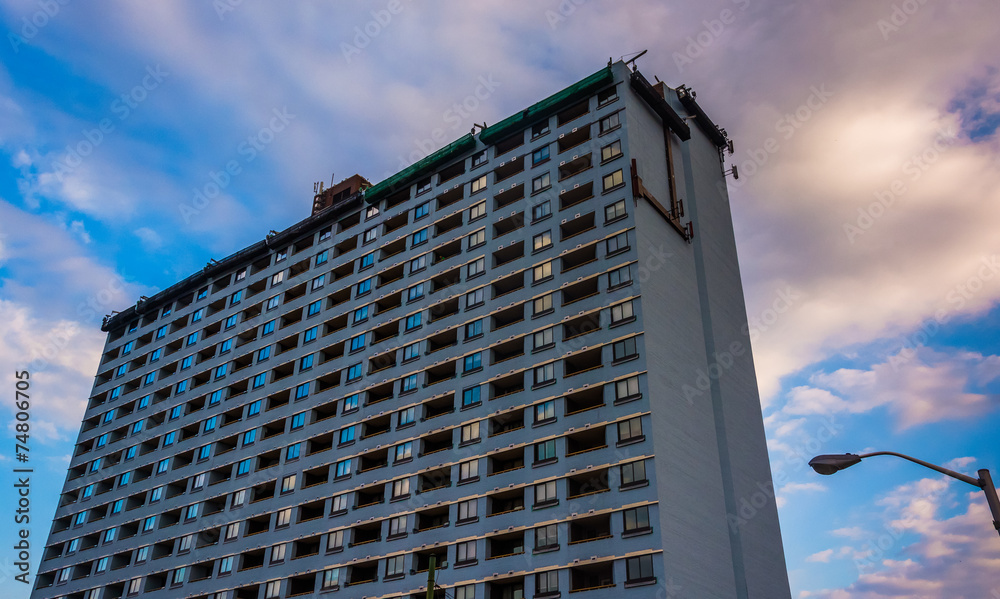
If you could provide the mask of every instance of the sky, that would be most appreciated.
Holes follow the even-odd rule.
[[[1000,598],[1000,540],[992,527],[982,491],[896,458],[876,457],[833,477],[818,476],[805,465],[814,454],[892,449],[968,473],[985,468],[1000,474],[1000,151],[1000,59],[995,42],[1000,6],[989,0],[860,0],[789,2],[766,0],[465,2],[264,3],[239,0],[86,3],[69,0],[0,0],[0,358],[6,397],[13,396],[14,370],[31,369],[31,462],[38,473],[31,493],[33,561],[40,555],[104,342],[101,318],[307,216],[314,185],[360,173],[375,182],[468,132],[473,123],[494,123],[616,60],[648,49],[637,65],[647,78],[693,87],[703,108],[734,138],[739,179],[728,183],[790,583],[794,598]],[[8,516],[13,513],[14,404],[3,401],[0,416],[8,423],[0,456],[2,533],[0,580],[16,599],[28,595],[16,582]]]

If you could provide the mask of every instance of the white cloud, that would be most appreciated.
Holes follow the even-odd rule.
[[[148,227],[140,227],[133,232],[135,236],[139,238],[144,248],[148,251],[154,251],[159,249],[162,247],[163,243],[162,237],[154,230]]]

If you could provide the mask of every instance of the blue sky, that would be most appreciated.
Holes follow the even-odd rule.
[[[814,454],[889,448],[972,473],[986,466],[1000,479],[1000,218],[1000,60],[995,50],[996,2],[951,3],[891,0],[797,3],[757,0],[612,3],[582,0],[419,4],[410,2],[264,4],[229,0],[161,3],[0,0],[0,360],[6,373],[31,363],[33,379],[32,464],[51,475],[35,481],[33,542],[40,555],[103,343],[100,318],[308,215],[314,183],[361,173],[374,182],[466,132],[474,122],[495,122],[626,54],[649,49],[638,64],[647,77],[696,89],[699,103],[735,138],[740,178],[730,190],[790,580],[795,598],[1000,597],[1000,540],[991,528],[981,492],[899,460],[879,457],[829,479],[812,473],[804,464]],[[13,575],[10,551],[0,553],[0,581]],[[12,495],[0,492],[0,513],[11,513]],[[6,481],[13,463],[5,450],[0,463]],[[11,421],[9,402],[0,411]]]

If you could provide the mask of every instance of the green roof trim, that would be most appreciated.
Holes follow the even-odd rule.
[[[479,139],[488,145],[500,140],[542,118],[549,116],[560,108],[562,104],[590,95],[598,89],[613,82],[614,78],[611,67],[605,68],[520,112],[505,119],[487,128],[480,133]]]
[[[448,145],[427,156],[395,174],[372,186],[365,191],[365,200],[370,204],[401,188],[424,172],[433,170],[457,156],[467,152],[475,147],[475,137],[469,133]]]

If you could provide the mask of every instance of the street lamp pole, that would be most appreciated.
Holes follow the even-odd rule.
[[[830,475],[859,463],[862,459],[875,456],[886,455],[896,456],[928,468],[979,488],[985,493],[993,519],[993,526],[1000,534],[1000,500],[988,469],[982,469],[978,471],[979,478],[974,478],[928,462],[900,453],[884,451],[861,454],[829,454],[817,456],[810,460],[809,465],[818,473],[822,475]]]

